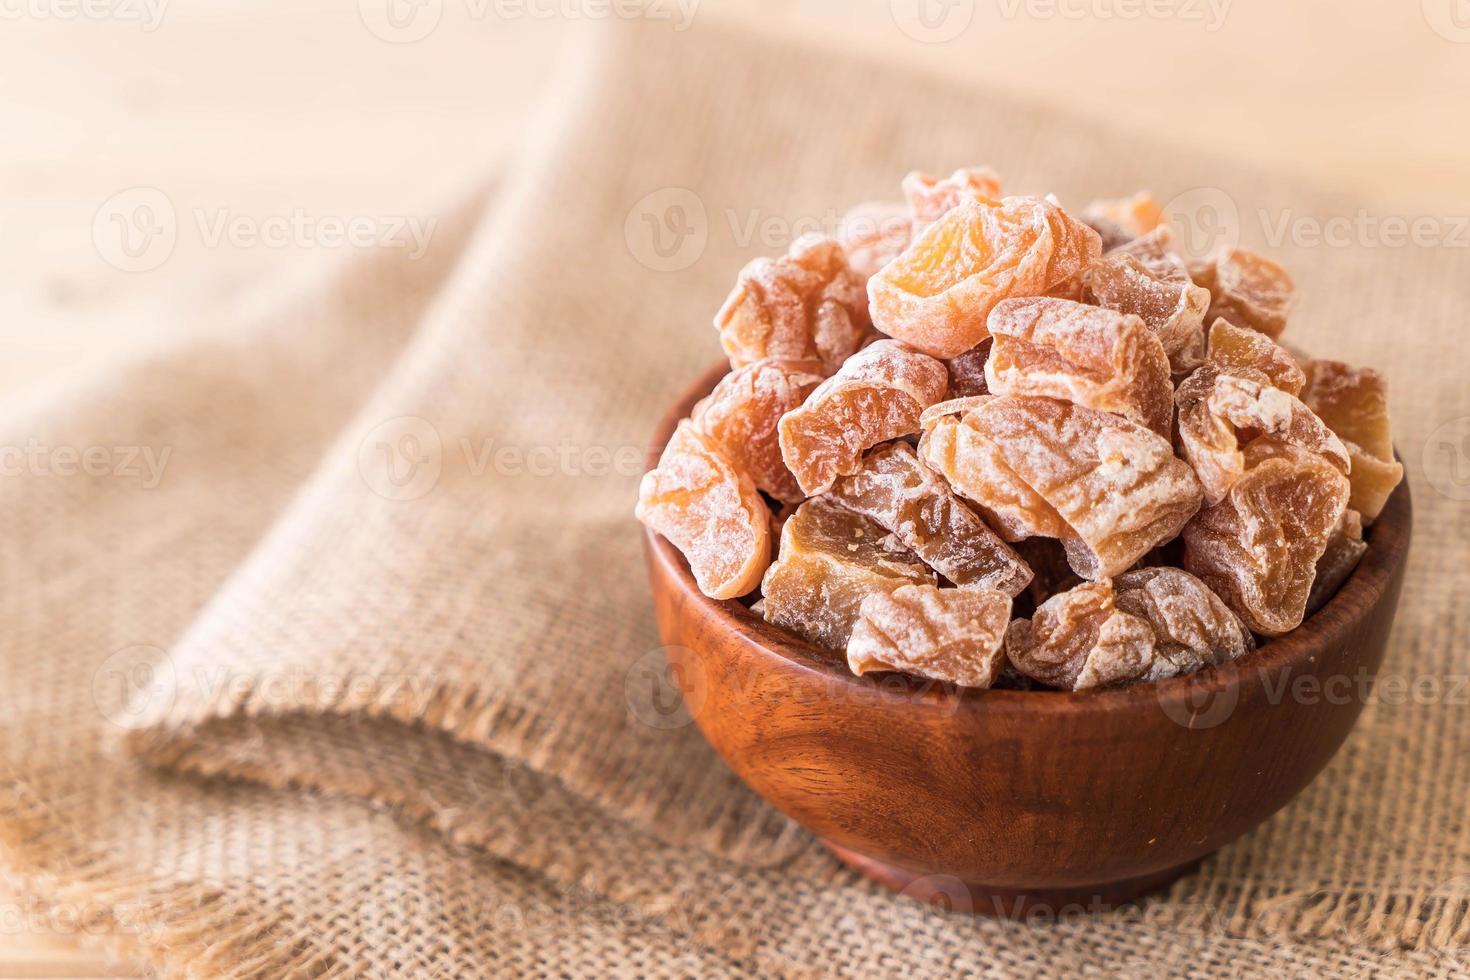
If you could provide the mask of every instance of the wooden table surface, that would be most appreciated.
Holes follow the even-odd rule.
[[[594,5],[533,0],[518,6],[446,1],[438,28],[414,43],[387,43],[368,27],[386,0],[254,0],[253,4],[166,0],[158,23],[67,17],[85,5],[36,0],[7,6],[0,41],[0,128],[7,151],[0,158],[0,395],[43,382],[81,360],[112,357],[157,335],[160,320],[137,309],[197,292],[199,282],[253,276],[291,257],[293,250],[180,235],[172,256],[154,268],[134,272],[110,265],[92,237],[93,218],[112,196],[138,186],[161,189],[179,206],[254,216],[308,212],[343,216],[423,213],[503,158],[565,31],[565,17],[515,16],[514,11],[594,10]],[[1461,0],[1164,0],[1149,6],[1112,0],[657,0],[662,10],[751,20],[772,31],[926,67],[1042,100],[1069,103],[1095,119],[1319,180],[1414,215],[1425,201],[1470,214],[1470,128],[1461,124],[1470,96],[1470,32]],[[15,928],[0,932],[0,977],[130,976],[138,970],[85,950],[70,938]],[[16,908],[17,897],[0,886],[0,911]],[[1170,16],[1124,16],[1131,9],[1173,12]],[[940,19],[915,17],[922,3]],[[103,7],[136,12],[139,3]]]

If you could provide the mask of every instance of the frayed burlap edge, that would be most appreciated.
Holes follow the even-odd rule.
[[[179,699],[163,721],[125,733],[121,747],[133,757],[157,769],[212,777],[247,778],[278,787],[316,785],[311,773],[247,770],[236,761],[219,757],[219,735],[226,734],[232,720],[284,720],[293,717],[351,717],[433,731],[473,749],[498,754],[539,770],[614,818],[657,830],[675,845],[692,845],[747,866],[778,865],[809,845],[810,834],[753,794],[694,799],[673,780],[664,792],[650,793],[647,784],[606,778],[607,759],[578,742],[571,726],[522,709],[508,698],[472,683],[426,682],[413,697],[395,697],[376,685],[353,686],[349,678],[338,695],[285,711],[256,683],[242,683],[231,705],[203,705],[197,698]],[[378,799],[378,787],[366,772],[358,785],[346,791],[360,797]],[[354,689],[379,691],[377,698],[354,695]]]
[[[27,894],[41,898],[51,906],[88,910],[88,929],[77,934],[83,943],[119,959],[148,962],[156,975],[164,978],[345,975],[344,968],[303,936],[292,934],[289,917],[271,909],[270,904],[194,883],[163,884],[157,877],[134,871],[67,833],[65,820],[22,781],[6,779],[0,794],[0,857],[5,863],[7,876],[19,881]]]

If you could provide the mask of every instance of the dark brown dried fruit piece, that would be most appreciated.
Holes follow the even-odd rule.
[[[1321,608],[1334,595],[1355,569],[1368,548],[1363,538],[1363,520],[1359,513],[1349,507],[1330,539],[1322,556],[1317,562],[1316,573],[1309,595],[1306,611],[1308,616]]]
[[[1046,600],[1029,620],[1017,619],[1007,629],[1005,644],[1008,660],[1020,673],[1046,685],[1067,690],[1077,690],[1104,687],[1146,679],[1154,660],[1155,637],[1146,620],[1116,608],[1111,580],[1084,583]]]
[[[993,343],[992,338],[988,338],[968,351],[946,361],[950,380],[948,398],[966,397],[989,394],[989,390],[985,376],[985,368]]]
[[[1349,488],[1347,477],[1321,455],[1285,442],[1263,438],[1251,442],[1244,450],[1244,473],[1220,502],[1201,511],[1184,529],[1186,569],[1204,581],[1254,632],[1272,637],[1295,629],[1303,619],[1316,568],[1347,507]]]
[[[876,592],[890,592],[904,585],[934,585],[935,577],[921,561],[876,524],[823,498],[814,498],[802,504],[783,526],[778,560],[769,567],[762,582],[763,599],[762,614],[767,621],[796,633],[815,645],[834,651],[844,651],[864,598]]]
[[[994,589],[1013,597],[1023,590],[1032,577],[1029,568],[939,476],[920,461],[911,445],[894,441],[867,454],[858,473],[838,481],[828,495],[830,499],[889,530],[921,559],[956,585]]]

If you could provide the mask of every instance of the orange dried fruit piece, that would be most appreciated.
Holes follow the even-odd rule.
[[[957,398],[988,394],[989,390],[985,375],[985,367],[992,345],[992,338],[987,338],[971,349],[945,362],[949,372],[949,398]]]
[[[1289,443],[1263,438],[1254,441],[1244,449],[1245,471],[1220,502],[1203,510],[1184,528],[1185,568],[1205,582],[1256,633],[1274,637],[1296,628],[1302,622],[1318,563],[1346,510],[1349,492],[1348,478],[1323,456]]]
[[[965,687],[990,688],[998,679],[1007,661],[1003,643],[1010,616],[1011,598],[1007,593],[984,588],[942,589],[926,585],[904,585],[890,592],[876,592],[863,600],[846,649],[849,667],[857,676],[872,671],[896,671]]]
[[[919,431],[921,412],[946,396],[949,375],[943,363],[892,340],[877,340],[848,359],[839,371],[816,388],[801,406],[785,415],[777,425],[783,458],[804,493],[811,496],[828,490],[838,478],[858,472],[863,452],[875,445]]]
[[[822,364],[811,361],[760,361],[728,373],[707,397],[696,405],[690,417],[696,428],[710,436],[732,463],[751,477],[756,486],[779,501],[796,502],[805,498],[781,456],[777,427],[780,417],[800,406],[822,380]]]
[[[999,201],[963,199],[915,238],[908,248],[869,280],[868,291],[874,325],[886,334],[938,358],[956,357],[987,337],[986,319],[993,305],[1012,296],[1040,295],[1080,272],[1096,259],[1101,247],[1096,233],[1048,200],[1031,197],[1009,197]]]
[[[1228,372],[1209,362],[1182,383],[1176,393],[1179,439],[1183,456],[1194,469],[1204,489],[1206,504],[1218,504],[1247,469],[1243,449],[1256,439],[1271,438],[1319,454],[1345,474],[1349,468],[1349,456],[1340,439],[1299,399],[1271,385],[1265,374],[1247,370]]]
[[[1048,398],[1017,396],[995,396],[970,400],[957,411],[933,417],[920,442],[919,457],[947,478],[957,492],[980,507],[1003,536],[1013,540],[1035,534],[1061,539],[1072,568],[1082,577],[1094,580],[1124,571],[1155,546],[1176,536],[1201,505],[1201,488],[1189,466],[1174,456],[1169,441],[1148,429],[1112,414]]]
[[[992,311],[987,322],[994,344],[985,370],[990,393],[998,394],[1047,396],[1123,416],[1168,438],[1172,422],[1173,396],[1169,362],[1161,342],[1138,317],[1056,298],[1037,297],[1002,301]]]
[[[1173,234],[1167,226],[1162,226],[1133,241],[1102,256],[1086,275],[1087,297],[1099,306],[1140,317],[1159,338],[1169,358],[1173,374],[1181,374],[1192,370],[1204,360],[1203,321],[1210,302],[1210,292],[1192,282],[1185,263],[1175,251]]]
[[[762,583],[762,614],[767,621],[798,634],[815,645],[834,651],[844,651],[864,598],[877,592],[890,592],[904,585],[934,585],[935,577],[921,561],[876,524],[823,498],[814,498],[803,503],[783,525],[778,559],[767,570]]]
[[[736,284],[713,320],[733,369],[766,359],[820,361],[829,375],[854,351],[870,324],[862,280],[849,268],[842,246],[834,240],[810,234],[794,241],[785,257],[755,259],[741,270]]]
[[[1119,609],[1146,620],[1153,629],[1156,645],[1155,654],[1169,664],[1156,663],[1150,672],[1150,679],[1191,673],[1201,668],[1230,661],[1255,648],[1254,639],[1248,629],[1221,599],[1201,580],[1181,569],[1173,567],[1146,567],[1127,572],[1114,579],[1115,601]]]
[[[1349,506],[1331,537],[1321,558],[1317,561],[1315,577],[1308,598],[1306,612],[1309,616],[1327,603],[1351,574],[1367,550],[1363,535],[1363,521],[1361,515]]]
[[[658,466],[643,476],[635,516],[649,528],[665,537],[683,553],[702,592],[714,599],[728,599],[747,594],[759,584],[770,559],[770,514],[752,481],[726,458],[714,441],[686,420],[680,422],[661,456]]]
[[[1297,360],[1287,349],[1259,331],[1237,326],[1222,318],[1214,321],[1209,330],[1207,359],[1229,373],[1245,373],[1251,370],[1259,371],[1266,376],[1271,385],[1297,397],[1306,384],[1306,376]]]
[[[1205,278],[1212,295],[1212,303],[1206,317],[1210,323],[1221,316],[1237,325],[1252,328],[1275,338],[1284,331],[1294,292],[1294,282],[1284,268],[1263,256],[1238,248],[1222,250],[1213,254],[1206,266]]]
[[[837,239],[845,251],[849,267],[863,284],[875,273],[907,248],[913,236],[913,220],[908,207],[902,203],[884,202],[867,202],[854,207],[844,214],[838,225]]]
[[[1148,191],[1141,191],[1129,198],[1094,200],[1081,213],[1081,218],[1101,236],[1103,251],[1108,251],[1147,234],[1161,225],[1164,219],[1163,211],[1158,201]]]
[[[1117,608],[1111,580],[1105,578],[1095,582],[1086,582],[1042,602],[1030,619],[1016,619],[1008,628],[1005,640],[1007,659],[1018,672],[1040,683],[1065,690],[1080,690],[1112,686],[1145,679],[1155,660],[1155,637],[1148,621]]]
[[[1002,190],[1000,178],[988,167],[960,168],[942,180],[914,170],[903,178],[901,184],[910,213],[916,221],[926,223],[936,220],[962,200],[969,199],[993,200],[1000,198]]]
[[[988,395],[956,399],[935,405],[920,418],[925,431],[919,442],[919,456],[927,465],[943,475],[953,488],[963,497],[975,503],[1004,540],[1017,543],[1033,536],[1061,539],[1072,535],[1071,528],[1054,507],[1007,463],[1006,453],[988,434],[976,413],[997,397]]]
[[[1370,524],[1378,517],[1392,492],[1403,478],[1403,466],[1394,459],[1387,405],[1387,386],[1382,374],[1370,368],[1355,368],[1345,363],[1331,360],[1312,360],[1307,365],[1308,383],[1301,398],[1345,444],[1351,463],[1348,475],[1352,490],[1350,506],[1361,513],[1364,524]]]
[[[861,514],[887,530],[926,563],[956,585],[994,589],[1012,597],[1022,591],[1031,579],[1030,569],[949,486],[944,479],[924,465],[910,445],[901,441],[881,446],[866,455],[859,472],[838,481],[827,496],[848,510]]]

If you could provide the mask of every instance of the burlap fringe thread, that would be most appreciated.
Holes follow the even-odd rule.
[[[6,780],[0,799],[0,858],[5,862],[7,875],[19,882],[28,894],[45,895],[46,916],[82,924],[75,933],[84,943],[120,959],[149,962],[163,978],[283,976],[347,976],[345,967],[304,935],[293,935],[288,918],[263,901],[250,902],[198,884],[160,885],[156,879],[129,870],[65,833],[55,807],[46,805],[21,782]],[[46,868],[66,868],[65,878],[48,872]]]

